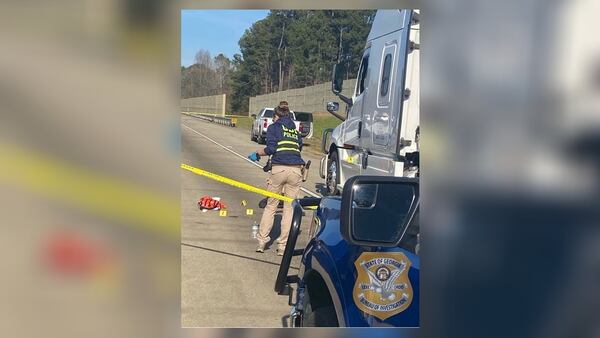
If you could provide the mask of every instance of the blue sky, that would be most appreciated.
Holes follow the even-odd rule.
[[[220,53],[224,54],[231,59],[235,53],[240,53],[238,43],[245,30],[255,22],[268,16],[269,10],[182,10],[181,15],[181,65],[186,67],[194,63],[194,56],[199,49],[203,49],[208,50],[213,57]]]

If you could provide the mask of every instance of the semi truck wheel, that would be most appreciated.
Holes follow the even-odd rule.
[[[331,154],[331,155],[328,161],[327,170],[326,183],[329,196],[330,195],[339,195],[340,193],[338,186],[340,177],[339,176],[339,164],[337,150]]]

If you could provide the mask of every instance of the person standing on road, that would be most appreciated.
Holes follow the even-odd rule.
[[[302,181],[302,169],[305,163],[300,154],[302,146],[302,141],[292,118],[287,104],[282,104],[275,109],[274,118],[274,123],[267,128],[266,147],[250,154],[248,158],[257,162],[261,156],[271,156],[272,169],[267,180],[268,190],[278,194],[284,192],[286,197],[296,198]],[[269,198],[261,219],[257,236],[258,244],[256,252],[264,252],[265,246],[270,240],[269,235],[273,226],[275,212],[279,203],[279,199]],[[282,256],[285,248],[291,226],[293,210],[290,202],[285,202],[281,224],[281,233],[277,239],[278,247],[277,254]]]

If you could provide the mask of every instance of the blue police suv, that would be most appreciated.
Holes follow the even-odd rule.
[[[419,190],[418,179],[376,176],[355,176],[346,182],[341,197],[307,198],[295,200],[292,226],[275,285],[275,291],[281,295],[287,295],[291,306],[290,320],[291,326],[390,327],[419,327],[419,321]],[[303,249],[295,249],[304,208],[318,206],[309,230],[310,243]],[[289,275],[289,268],[293,256],[302,256],[298,275]]]

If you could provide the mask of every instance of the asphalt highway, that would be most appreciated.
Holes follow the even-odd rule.
[[[280,327],[288,325],[289,306],[287,296],[278,296],[273,289],[281,258],[275,254],[276,242],[263,254],[254,252],[257,242],[252,237],[251,228],[254,222],[259,222],[263,211],[257,206],[263,196],[199,176],[181,169],[181,259],[182,263],[181,312],[183,327]],[[209,123],[193,117],[181,116],[182,155],[181,162],[219,175],[262,188],[266,188],[266,173],[258,166],[246,159],[247,154],[263,146],[251,141],[248,130]],[[318,196],[321,180],[318,174],[319,156],[303,153],[303,159],[313,161],[309,178],[303,185],[301,196]],[[201,212],[197,206],[197,200],[206,195],[218,197],[227,205],[228,215],[222,218],[217,211]],[[297,247],[307,244],[308,228],[313,215],[313,211],[306,211],[302,225],[302,230]],[[280,216],[276,215],[272,238],[278,237]],[[289,273],[296,272],[299,265],[299,257],[295,257]],[[266,159],[261,159],[260,167],[265,164]],[[247,209],[252,209],[252,215],[247,215]],[[247,206],[241,205],[245,199]]]

